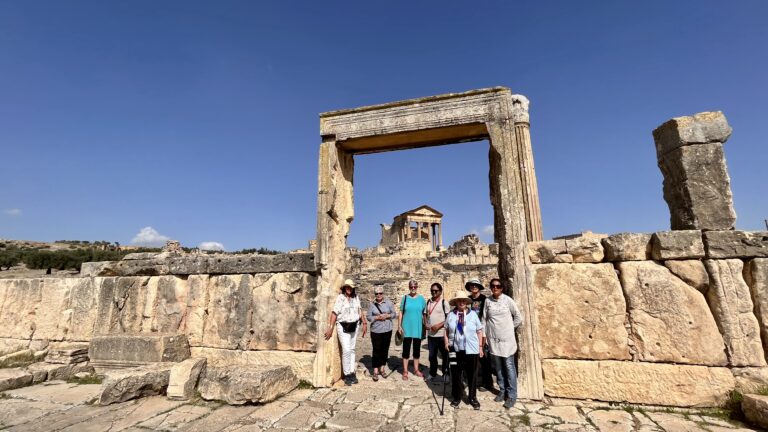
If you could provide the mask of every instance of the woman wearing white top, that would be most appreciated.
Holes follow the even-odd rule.
[[[515,329],[522,324],[522,316],[514,300],[503,293],[503,287],[500,279],[495,278],[490,281],[492,295],[486,299],[484,306],[484,325],[491,358],[495,366],[498,384],[501,391],[494,401],[499,402],[504,401],[504,408],[510,408],[514,406],[517,396],[517,376],[515,364],[515,354],[517,350],[517,345],[515,337]]]
[[[483,357],[483,348],[484,341],[483,326],[476,312],[468,307],[472,300],[467,296],[461,294],[450,301],[450,305],[456,308],[449,314],[445,322],[444,345],[449,350],[451,358],[455,356],[456,363],[451,365],[452,399],[451,405],[455,408],[459,406],[463,390],[463,384],[461,375],[462,371],[467,379],[468,393],[468,403],[476,410],[480,410],[480,404],[476,397],[477,387],[477,369],[478,359]]]
[[[344,377],[344,381],[346,385],[357,384],[358,380],[355,374],[355,347],[357,334],[360,322],[362,322],[362,335],[364,338],[367,330],[367,322],[364,316],[361,306],[360,301],[355,292],[355,287],[352,280],[346,279],[343,284],[330,315],[328,328],[324,335],[326,340],[330,339],[335,325],[341,346],[342,352],[342,366]]]

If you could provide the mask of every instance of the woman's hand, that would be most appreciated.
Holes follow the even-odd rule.
[[[481,348],[479,351],[479,357],[482,358],[484,357],[484,349]]]
[[[326,331],[324,335],[325,339],[328,340],[331,338],[333,330],[333,327],[329,327]]]
[[[364,338],[366,334],[367,330],[367,325],[365,321],[363,321],[363,326],[362,338]]]

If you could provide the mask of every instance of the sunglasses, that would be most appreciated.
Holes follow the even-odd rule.
[[[385,293],[381,292],[378,292],[373,294],[377,295],[382,295]]]
[[[410,286],[409,289],[418,289],[418,286]]]
[[[502,288],[502,285],[498,284],[491,284],[490,287],[493,288]]]
[[[431,290],[431,293],[438,293],[441,291],[439,290]]]

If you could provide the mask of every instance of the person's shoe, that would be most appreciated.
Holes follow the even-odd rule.
[[[350,386],[352,385],[351,376],[349,375],[344,375],[343,379],[346,386]]]
[[[473,401],[470,401],[470,405],[472,406],[474,410],[478,410],[480,409],[480,405],[479,401],[475,400],[471,400]]]
[[[372,375],[372,378],[374,382],[375,382],[379,380],[379,373],[377,372]]]
[[[353,374],[350,374],[350,380],[351,384],[357,384],[359,383],[358,378],[357,378],[355,373],[351,373]]]
[[[480,392],[484,392],[488,391],[484,386],[480,386],[476,389]]]
[[[501,392],[494,398],[495,403],[496,402],[504,402],[505,398],[505,394]]]
[[[450,404],[452,407],[457,408],[459,407],[461,401],[458,399],[454,399],[456,400],[452,400]]]
[[[505,400],[504,404],[504,408],[509,409],[513,407],[514,407],[516,401],[508,398],[508,399]]]

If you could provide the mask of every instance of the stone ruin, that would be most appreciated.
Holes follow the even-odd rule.
[[[583,234],[544,241],[529,133],[528,100],[501,87],[321,114],[317,239],[310,252],[273,255],[130,254],[123,261],[85,264],[79,277],[0,279],[0,383],[0,391],[80,374],[98,373],[106,376],[99,402],[105,404],[159,392],[181,400],[199,391],[202,397],[235,404],[269,401],[295,387],[301,379],[320,387],[333,385],[341,376],[337,342],[322,340],[330,305],[344,277],[359,280],[363,297],[376,285],[395,301],[404,293],[407,279],[417,279],[424,295],[432,281],[442,281],[449,297],[461,290],[467,277],[502,277],[527,319],[519,331],[520,398],[541,399],[545,396],[675,406],[714,406],[723,402],[730,390],[752,391],[768,384],[768,232],[734,231],[735,216],[723,148],[731,130],[722,113],[703,113],[669,120],[654,131],[659,166],[664,176],[664,197],[670,208],[672,230],[653,233]],[[490,188],[497,245],[485,245],[468,235],[445,250],[410,253],[408,241],[362,251],[346,248],[346,236],[355,214],[352,201],[354,158],[359,154],[489,139]]]

